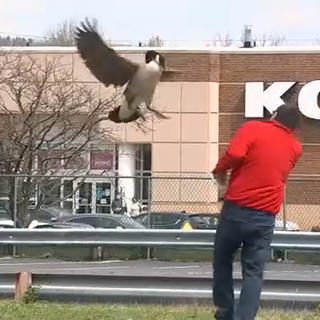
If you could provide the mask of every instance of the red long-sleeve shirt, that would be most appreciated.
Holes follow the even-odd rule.
[[[254,120],[246,123],[243,127],[238,130],[236,134],[230,142],[226,153],[219,160],[215,168],[212,172],[214,174],[232,169],[229,184],[224,198],[240,205],[276,214],[278,213],[284,198],[284,188],[290,172],[294,167],[298,159],[302,153],[302,148],[300,143],[295,137],[291,130],[277,122],[272,120],[268,121],[258,121]]]

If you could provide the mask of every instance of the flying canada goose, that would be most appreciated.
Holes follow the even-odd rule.
[[[164,115],[150,106],[152,102],[155,90],[160,80],[165,80],[172,76],[173,70],[165,70],[165,62],[164,58],[160,53],[153,50],[147,51],[145,55],[145,63],[138,64],[130,61],[117,54],[115,50],[109,47],[102,39],[96,30],[90,24],[88,20],[86,23],[81,22],[81,28],[77,27],[75,34],[75,39],[78,52],[86,66],[97,79],[107,87],[113,85],[116,87],[121,87],[125,85],[124,96],[121,105],[110,111],[107,118],[116,123],[126,123],[134,121],[140,118],[146,120],[140,108],[142,104],[145,104],[148,110],[152,111],[158,118],[165,119],[169,119]]]

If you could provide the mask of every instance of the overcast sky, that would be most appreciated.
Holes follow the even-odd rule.
[[[243,24],[252,24],[255,34],[269,33],[285,35],[289,39],[307,40],[320,38],[320,0],[225,0],[221,1],[211,0],[157,0],[153,2],[149,0],[22,0],[0,0],[0,34],[19,34],[27,36],[40,36],[51,27],[55,26],[67,18],[79,20],[83,19],[87,16],[96,17],[107,38],[119,41],[127,40],[132,42],[149,39],[151,35],[159,34],[163,39],[174,41],[176,45],[180,40],[182,46],[194,41],[198,43],[202,40],[211,40],[217,33],[224,34],[229,32],[234,39],[241,39]]]

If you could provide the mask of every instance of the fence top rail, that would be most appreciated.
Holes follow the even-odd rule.
[[[116,178],[130,178],[153,179],[164,179],[162,180],[178,179],[185,180],[183,179],[204,180],[212,180],[212,176],[208,173],[191,173],[188,175],[181,176],[181,175],[161,176],[155,175],[157,176],[153,176],[151,171],[144,172],[150,174],[150,176],[143,176],[139,175],[129,176],[122,176],[118,175],[113,172],[104,172],[102,176],[101,173],[94,174],[92,173],[88,174],[80,171],[76,173],[74,172],[68,172],[67,170],[62,174],[53,174],[49,173],[45,174],[4,174],[0,173],[0,177],[17,178],[41,178],[45,177],[56,178],[101,178],[105,177]],[[301,174],[297,175],[291,175],[288,179],[288,181],[301,181],[299,180],[320,181],[320,175],[312,175],[310,174],[306,175]]]
[[[319,181],[320,179],[320,175],[313,175],[307,174],[309,175],[302,175],[294,176],[290,176],[288,179],[289,183],[291,181]]]
[[[99,174],[80,174],[82,173],[76,174],[71,174],[65,173],[67,174],[53,175],[48,173],[44,175],[35,174],[31,175],[21,175],[23,174],[16,175],[8,174],[10,175],[4,174],[0,174],[0,178],[32,178],[37,179],[46,178],[55,179],[53,178],[62,179],[90,179],[113,178],[127,179],[134,178],[141,179],[164,180],[207,180],[209,181],[213,179],[209,176],[192,176],[192,175],[184,177],[178,176],[135,176],[123,176],[112,174],[107,174],[103,175]]]
[[[155,235],[164,235],[168,234],[177,236],[184,235],[192,236],[196,238],[199,235],[215,235],[217,230],[188,230],[160,229],[37,229],[19,228],[13,229],[2,229],[0,233],[0,237],[4,236],[27,234],[45,234],[49,235],[72,234],[80,234],[98,235],[117,234],[121,235],[125,234],[148,235],[150,236]],[[283,237],[320,238],[320,232],[296,231],[275,231],[274,234],[276,236]]]

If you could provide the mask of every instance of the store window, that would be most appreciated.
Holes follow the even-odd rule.
[[[92,182],[79,182],[77,188],[77,197],[76,195],[77,201],[77,205],[76,212],[80,214],[91,213],[92,213],[92,195],[93,197],[92,190]]]
[[[58,169],[62,167],[62,162],[63,154],[59,151],[41,151],[38,155],[38,160],[37,158],[38,165],[38,169],[40,172],[47,173],[47,171],[54,169]]]
[[[10,177],[1,177],[0,175],[0,198],[5,198],[9,196],[10,188],[10,186],[9,181]]]
[[[73,209],[74,194],[73,181],[74,180],[67,180],[67,179],[63,181],[63,193],[62,191],[63,202],[62,204],[64,209],[71,210]]]
[[[63,161],[64,161],[64,168],[70,170],[83,170],[88,168],[88,153],[84,152],[82,153],[67,153]]]
[[[143,205],[148,205],[148,200],[151,200],[151,194],[148,193],[151,191],[151,173],[152,155],[152,151],[151,144],[144,144],[140,145],[136,152],[136,174],[135,193],[136,197],[141,201]]]
[[[46,177],[41,179],[41,180],[38,184],[39,198],[40,196],[41,205],[48,206],[60,206],[61,190],[61,179],[59,179]]]

